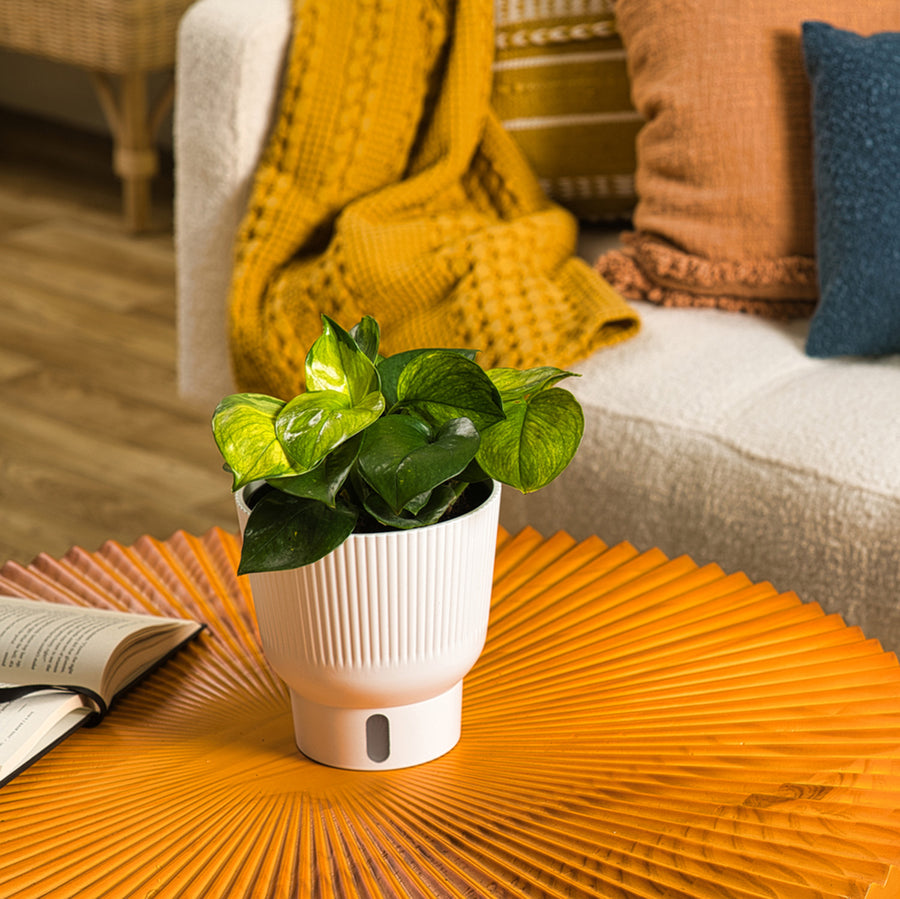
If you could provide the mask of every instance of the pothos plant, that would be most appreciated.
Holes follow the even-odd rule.
[[[527,493],[547,485],[569,464],[583,434],[583,410],[570,392],[555,385],[573,373],[550,367],[483,370],[475,360],[477,351],[464,349],[417,349],[385,357],[379,354],[380,330],[376,320],[367,316],[348,332],[324,315],[322,335],[310,347],[305,362],[306,390],[288,401],[256,393],[237,393],[221,400],[212,420],[215,441],[233,477],[233,491],[254,483],[238,572],[242,574],[299,567],[323,558],[355,532],[417,528],[457,515],[468,499],[494,479]]]

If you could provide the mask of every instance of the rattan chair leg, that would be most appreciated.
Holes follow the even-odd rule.
[[[144,231],[150,223],[151,199],[151,182],[158,169],[158,153],[154,143],[154,135],[167,110],[171,107],[175,85],[172,78],[157,101],[150,109],[148,97],[147,73],[133,72],[121,75],[118,94],[109,76],[103,73],[93,72],[92,79],[114,139],[114,170],[123,182],[123,213],[126,225],[134,233]]]

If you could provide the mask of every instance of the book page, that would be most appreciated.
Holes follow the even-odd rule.
[[[85,698],[77,694],[55,691],[37,692],[9,702],[0,703],[0,784],[28,762],[39,755],[84,722],[85,718],[93,711]]]
[[[126,637],[141,631],[171,630],[194,625],[183,621],[140,615],[88,609],[82,607],[37,602],[18,598],[0,597],[0,681],[15,684],[30,684],[81,687],[103,695],[103,672],[108,660]]]

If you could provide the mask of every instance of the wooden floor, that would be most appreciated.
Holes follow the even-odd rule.
[[[158,181],[152,234],[129,237],[121,225],[119,184],[110,171],[111,147],[107,140],[0,111],[0,490],[0,561],[29,562],[42,551],[58,557],[74,544],[93,550],[109,538],[128,544],[144,532],[163,539],[180,528],[200,534],[213,525],[236,526],[228,481],[208,429],[210,410],[189,406],[177,398],[175,368],[175,282],[172,225],[171,163]]]

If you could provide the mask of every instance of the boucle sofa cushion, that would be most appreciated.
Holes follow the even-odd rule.
[[[582,219],[595,220],[629,217],[634,207],[635,138],[643,120],[632,105],[624,48],[615,27],[612,0],[557,0],[553,3],[534,4],[533,0],[495,0],[495,53],[492,102],[502,123],[518,143],[549,196]]]
[[[743,570],[754,580],[770,580],[779,590],[796,590],[802,599],[820,604],[900,649],[897,530],[900,519],[900,453],[894,452],[900,431],[900,356],[863,363],[841,359],[812,359],[803,353],[808,321],[779,322],[712,309],[673,309],[638,303],[643,330],[632,342],[595,356],[575,368],[583,375],[570,384],[585,409],[586,430],[582,448],[566,471],[549,486],[526,498],[510,490],[504,496],[500,519],[513,532],[524,522],[537,522],[545,534],[561,526],[578,538],[595,533],[608,543],[629,540],[642,550],[657,545],[670,555],[688,554],[700,563],[718,563],[727,571]]]
[[[809,92],[801,48],[801,22],[815,18],[863,33],[900,27],[900,4],[846,0],[619,0],[616,6],[618,26],[626,46],[635,107],[648,118],[638,137],[637,203],[634,219],[636,234],[628,248],[601,259],[600,272],[628,296],[671,305],[715,306],[783,317],[810,314],[817,298]]]
[[[811,356],[874,355],[900,352],[900,31],[863,37],[820,22],[806,22],[803,29],[804,54],[812,85],[818,269],[821,299],[810,326],[806,349]]]

